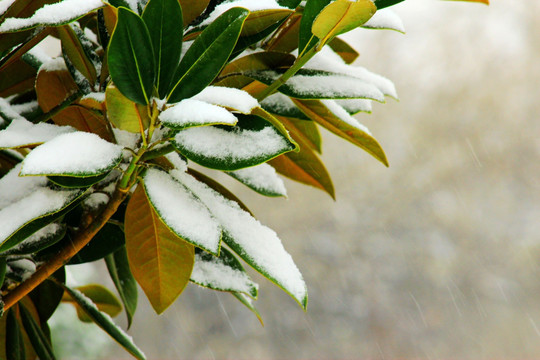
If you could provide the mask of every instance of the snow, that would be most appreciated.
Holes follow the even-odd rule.
[[[200,285],[214,289],[225,291],[234,291],[248,294],[252,294],[253,290],[257,289],[257,285],[253,282],[245,272],[233,268],[225,264],[224,261],[214,256],[210,262],[202,258],[201,254],[195,254],[195,261],[190,280]]]
[[[349,65],[345,63],[343,59],[328,46],[326,46],[305,64],[305,69],[309,69],[327,71],[344,75],[348,75],[366,82],[376,87],[384,94],[392,97],[398,100],[398,96],[394,85],[392,81],[382,76],[373,73],[362,67]],[[380,99],[372,98],[375,100],[381,101]]]
[[[60,233],[65,230],[65,225],[57,223],[51,223],[36,232],[14,247],[9,250],[10,253],[17,253],[24,252],[26,248],[31,248],[35,245],[55,235]]]
[[[227,235],[223,240],[232,248],[247,262],[257,270],[275,282],[296,299],[300,303],[305,305],[307,298],[307,289],[301,274],[274,231],[263,225],[248,213],[240,208],[238,204],[225,198],[214,190],[185,173],[174,170],[170,173],[192,191],[205,203],[212,213],[220,223]]]
[[[326,106],[328,110],[341,120],[349,125],[354,127],[370,135],[372,135],[368,128],[361,124],[344,109],[340,106],[333,100],[320,100]]]
[[[60,71],[67,70],[67,67],[63,58],[62,57],[59,57],[55,58],[51,58],[49,61],[45,62],[40,66],[39,71],[50,71],[48,72],[56,71]]]
[[[385,9],[377,11],[369,20],[361,26],[366,28],[381,29],[386,29],[395,30],[402,33],[405,33],[404,25],[401,19],[395,12],[390,9]]]
[[[286,189],[282,179],[277,174],[273,167],[265,163],[252,167],[243,169],[227,173],[257,191],[274,195],[282,196],[286,197],[287,195]]]
[[[90,99],[94,100],[100,103],[104,103],[106,99],[105,94],[105,92],[92,92],[85,95],[81,98],[81,100]]]
[[[75,132],[58,136],[34,149],[25,159],[22,166],[21,175],[93,175],[100,174],[111,168],[122,159],[122,147],[108,142],[104,140],[97,135],[85,132]]]
[[[10,204],[18,201],[45,186],[48,182],[45,177],[18,177],[22,164],[19,163],[4,176],[0,180],[0,210]]]
[[[179,155],[180,154],[173,152],[175,153],[170,153],[166,155],[165,156],[177,170],[184,172],[188,171],[188,166],[187,162],[182,159]]]
[[[4,0],[0,1],[0,15],[4,14],[8,9],[16,0]]]
[[[125,148],[129,148],[130,149],[135,150],[140,139],[140,134],[138,133],[134,133],[116,128],[113,127],[112,130],[117,143]]]
[[[149,169],[144,177],[144,186],[149,199],[155,209],[167,226],[183,239],[215,254],[219,253],[221,237],[221,227],[205,205],[195,197],[192,193],[166,173],[162,171],[154,169]]]
[[[11,268],[15,268],[18,270],[22,271],[22,274],[21,281],[24,281],[28,279],[36,270],[36,264],[32,261],[28,259],[21,259],[9,261],[9,265]]]
[[[234,7],[241,7],[246,9],[251,12],[275,9],[291,10],[287,8],[280,5],[274,0],[234,0],[232,1],[225,2],[217,6],[207,19],[204,20],[200,25],[204,26],[208,25],[225,12],[230,9]]]
[[[37,109],[39,106],[37,100],[33,100],[28,102],[20,104],[11,104],[11,109],[20,115],[20,114],[24,113],[28,113],[33,111]]]
[[[212,86],[208,86],[198,94],[191,98],[193,99],[203,101],[212,104],[230,108],[245,114],[249,114],[255,108],[259,106],[257,100],[245,91],[235,88]]]
[[[9,119],[4,119],[7,120],[11,120],[18,119],[23,120],[25,119],[21,117],[19,113],[18,113],[13,109],[12,108],[8,101],[2,98],[0,98],[0,114],[5,116]],[[1,117],[0,117],[1,120],[3,118]]]
[[[363,99],[338,99],[334,100],[337,104],[344,108],[345,110],[351,114],[355,114],[359,112],[363,112],[372,113],[372,104],[371,100]]]
[[[197,126],[201,126],[214,124],[235,125],[237,122],[237,118],[231,113],[222,107],[210,104],[203,101],[192,99],[184,99],[166,110],[160,114],[160,119],[164,125],[175,129]]]
[[[11,124],[5,129],[0,131],[0,148],[11,148],[24,147],[30,145],[40,144],[50,140],[62,134],[70,133],[76,130],[70,126],[61,126],[45,123],[34,124],[20,117],[11,122]]]
[[[103,6],[103,2],[100,0],[65,0],[61,2],[47,5],[37,10],[30,18],[7,18],[0,26],[0,32],[8,32],[31,27],[42,24],[45,25],[56,25],[69,22],[71,20],[75,19]]]
[[[289,146],[285,139],[272,127],[268,126],[259,131],[245,130],[238,128],[230,131],[216,127],[202,127],[190,128],[179,132],[175,137],[175,142],[188,151],[204,157],[218,158],[224,161],[238,161],[275,155],[289,148]]]
[[[266,109],[272,109],[275,113],[279,114],[296,112],[300,111],[289,97],[283,94],[277,92],[264,99],[260,104]]]
[[[52,60],[52,57],[40,46],[35,46],[27,52],[29,54],[33,56],[39,61],[42,63],[44,63],[48,62]]]

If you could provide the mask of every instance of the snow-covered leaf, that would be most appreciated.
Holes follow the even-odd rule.
[[[135,13],[121,6],[118,10],[118,20],[108,48],[108,63],[110,74],[114,83],[121,93],[129,99],[140,104],[147,104],[152,95],[156,73],[156,67],[152,42],[149,32],[143,20]]]
[[[52,119],[55,124],[63,126],[71,126],[80,131],[96,134],[103,139],[109,142],[115,142],[107,122],[100,111],[91,110],[79,105],[70,105],[55,115]]]
[[[233,8],[226,12],[210,24],[197,38],[183,57],[173,79],[172,85],[173,89],[168,97],[169,101],[173,103],[194,96],[205,88],[212,82],[228,59],[234,48],[237,41],[244,22],[249,13],[246,9],[238,8]]]
[[[255,98],[245,91],[235,88],[212,86],[208,86],[203,90],[192,98],[193,99],[228,108],[245,114],[249,114],[255,108],[259,105]]]
[[[361,26],[361,27],[372,29],[383,29],[394,30],[398,32],[405,33],[405,29],[402,21],[400,17],[393,11],[389,9],[384,9],[386,10],[377,11],[371,19]]]
[[[166,97],[170,89],[171,79],[175,72],[179,64],[182,46],[183,31],[183,27],[178,25],[183,22],[182,8],[178,0],[150,0],[145,7],[142,17],[149,31],[153,46],[156,66],[156,85],[160,98]]]
[[[360,147],[380,161],[387,167],[388,163],[385,153],[379,143],[373,137],[367,128],[361,124],[344,109],[332,100],[324,100],[320,101],[314,100],[295,100],[294,101],[297,105],[305,114],[325,128],[346,140]]]
[[[46,5],[39,9],[29,18],[7,18],[0,26],[0,33],[5,32],[11,32],[18,31],[35,27],[42,25],[49,26],[56,26],[66,24],[75,20],[103,6],[102,0],[64,0],[57,3]]]
[[[318,49],[328,42],[336,36],[347,32],[363,24],[371,18],[377,10],[372,0],[358,0],[354,1],[344,0],[336,0],[325,7],[319,14],[313,23],[312,28],[312,33],[320,39],[320,43],[318,45]]]
[[[65,224],[57,223],[52,223],[37,231],[17,245],[5,251],[2,255],[26,255],[35,253],[48,247],[53,245],[63,238],[66,233],[67,228]]]
[[[122,306],[116,296],[103,286],[98,284],[92,284],[83,286],[75,288],[80,292],[90,299],[97,307],[101,311],[112,317],[116,316],[122,311]],[[91,322],[92,320],[78,303],[74,299],[74,298],[66,293],[63,299],[64,302],[72,303],[76,308],[79,319],[84,322]]]
[[[211,24],[220,16],[228,11],[233,8],[243,8],[249,10],[251,13],[268,10],[284,10],[291,11],[287,8],[282,6],[275,0],[234,0],[230,1],[221,1],[221,4],[217,5],[210,15],[201,24],[202,26]]]
[[[235,203],[225,198],[202,183],[185,173],[174,170],[170,173],[192,191],[204,202],[222,226],[224,231],[223,241],[251,266],[291,295],[305,309],[307,305],[307,291],[303,278],[291,257],[285,250],[275,232],[263,225],[242,209]]]
[[[360,98],[372,99],[377,101],[384,102],[384,94],[374,85],[358,78],[337,73],[326,71],[307,69],[301,69],[284,84],[278,88],[278,91],[293,98],[304,99],[337,99]],[[271,84],[275,81],[282,75],[283,71],[265,70],[261,71],[254,71],[244,74],[267,85]]]
[[[135,278],[144,291],[156,313],[160,314],[168,308],[180,294],[188,283],[192,271],[194,260],[194,247],[177,236],[164,224],[150,203],[144,190],[143,186],[138,186],[129,201],[126,211],[125,226],[126,246],[130,267]]]
[[[261,103],[261,107],[265,110],[273,114],[290,118],[295,118],[305,120],[310,120],[293,102],[289,97],[280,93],[275,93],[265,98]]]
[[[236,292],[244,293],[256,299],[258,291],[258,285],[251,280],[238,259],[230,252],[226,248],[222,248],[219,257],[203,252],[195,253],[195,261],[190,280],[199,285],[212,289],[221,291]]]
[[[100,175],[110,171],[119,164],[122,158],[122,147],[108,142],[94,134],[83,132],[74,132],[61,135],[37,147],[24,159],[21,172],[21,176],[30,175],[49,175],[58,176],[91,177]]]
[[[219,253],[221,238],[221,228],[218,222],[212,215],[206,206],[198,199],[192,193],[176,180],[165,172],[155,169],[149,169],[144,176],[144,187],[147,196],[150,202],[162,221],[180,238],[190,243],[216,255]]]
[[[185,99],[175,104],[160,114],[160,119],[163,125],[176,130],[181,130],[186,128],[210,125],[227,125],[234,126],[238,120],[232,113],[222,107],[198,100],[193,99]]]
[[[146,359],[145,355],[142,352],[133,342],[130,336],[125,333],[121,328],[117,326],[107,314],[100,311],[94,303],[89,298],[79,291],[66,287],[65,286],[66,291],[81,308],[93,321],[136,358],[142,360]]]
[[[363,99],[338,99],[334,101],[340,106],[346,110],[350,115],[354,115],[360,112],[371,113],[372,111],[372,104],[371,100]]]
[[[211,126],[192,128],[180,131],[174,138],[174,145],[183,155],[197,163],[210,168],[231,171],[260,164],[281,154],[295,149],[295,145],[292,143],[273,126],[268,122],[257,116],[237,114],[238,122],[235,127]]]
[[[34,124],[22,118],[19,118],[12,121],[10,125],[5,129],[0,131],[0,149],[13,148],[17,148],[34,146],[48,141],[62,134],[70,133],[76,131],[72,127],[66,126],[59,126],[51,124],[43,123]]]
[[[227,173],[231,176],[260,194],[273,197],[286,197],[287,195],[285,186],[281,178],[278,177],[274,168],[265,163],[259,165]]]
[[[147,107],[132,101],[126,97],[113,85],[109,85],[106,90],[106,101],[108,118],[116,128],[134,133],[142,133],[150,125],[150,116],[149,118]]]

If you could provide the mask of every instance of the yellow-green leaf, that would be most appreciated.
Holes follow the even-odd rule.
[[[110,120],[114,126],[120,129],[135,133],[141,133],[150,125],[150,119],[146,105],[138,104],[130,100],[121,93],[114,85],[107,86],[106,95],[106,101],[109,121]]]
[[[118,299],[106,288],[98,284],[91,284],[75,288],[91,299],[93,303],[97,306],[100,311],[104,312],[110,316],[113,317],[117,316],[122,310],[122,306]],[[65,302],[72,303],[76,308],[79,319],[84,322],[92,322],[92,320],[86,313],[69,294],[70,293],[65,292],[62,301]]]
[[[210,0],[179,0],[181,7],[182,7],[184,27],[188,25],[200,15],[202,14],[209,4]]]
[[[276,31],[276,35],[271,38],[266,47],[266,51],[274,51],[278,52],[289,53],[298,47],[298,38],[300,29],[300,25],[302,17],[299,13],[295,13],[286,20]]]
[[[194,247],[176,236],[161,220],[150,204],[145,193],[143,186],[139,186],[132,195],[127,207],[125,221],[126,246],[130,265],[133,275],[147,296],[156,313],[160,314],[173,303],[183,290],[189,281],[194,262]]]
[[[325,7],[317,17],[313,23],[312,30],[313,34],[321,40],[318,46],[319,50],[325,44],[338,35],[349,31],[365,23],[373,16],[377,9],[372,0],[359,0],[355,1],[345,0],[336,0]]]
[[[336,37],[328,44],[332,49],[332,50],[340,56],[345,62],[345,63],[350,64],[354,62],[358,58],[360,54],[345,41],[337,37]]]
[[[294,12],[294,11],[286,9],[269,9],[265,10],[254,11],[250,13],[245,22],[240,36],[250,36],[256,34],[273,25],[277,23]]]

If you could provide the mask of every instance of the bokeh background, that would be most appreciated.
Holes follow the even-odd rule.
[[[310,296],[307,314],[280,290],[254,273],[261,286],[257,306],[263,316],[265,327],[233,297],[190,285],[174,306],[158,317],[154,314],[143,295],[130,334],[151,359],[540,359],[540,24],[540,2],[536,0],[492,0],[491,6],[447,1],[409,0],[392,8],[401,16],[408,34],[389,31],[358,30],[347,36],[362,54],[357,63],[394,80],[401,100],[375,105],[373,113],[358,117],[381,142],[391,162],[387,169],[364,152],[326,132],[323,158],[333,178],[337,193],[336,203],[323,192],[287,181],[289,199],[262,198],[226,177],[219,178],[240,196],[263,223],[276,230],[306,279]],[[55,316],[53,330],[60,336],[71,336],[72,342],[62,348],[63,359],[84,349],[88,358],[127,358],[126,354],[97,329],[82,325],[74,332],[75,314],[69,306]],[[72,271],[76,281],[101,280],[103,268],[83,266]],[[83,349],[82,335],[96,337],[91,346]]]

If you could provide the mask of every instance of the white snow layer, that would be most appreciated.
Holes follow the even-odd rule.
[[[228,10],[234,7],[241,7],[246,9],[251,12],[267,10],[274,9],[278,9],[291,10],[287,8],[280,5],[274,0],[231,0],[233,1],[228,1],[217,6],[207,19],[206,19],[200,24],[203,26],[208,25],[214,21],[217,18]]]
[[[5,207],[12,203],[16,202],[36,191],[47,184],[47,179],[44,177],[19,177],[19,173],[21,169],[21,163],[19,163],[4,176],[0,180],[0,209]]]
[[[231,291],[240,292],[248,294],[252,294],[252,289],[257,288],[257,286],[249,277],[246,273],[235,269],[224,264],[220,259],[215,257],[210,261],[205,261],[199,254],[195,254],[195,261],[190,280],[203,286],[224,291]]]
[[[34,124],[22,118],[17,118],[5,129],[0,131],[0,148],[14,148],[44,143],[62,134],[73,132],[76,130],[70,126],[59,126],[51,124],[43,123]]]
[[[372,113],[372,101],[365,99],[336,99],[335,102],[342,107],[348,112],[354,114],[359,112],[363,112]]]
[[[377,74],[373,73],[362,67],[349,65],[345,63],[343,59],[328,46],[325,46],[322,50],[306,63],[305,68],[310,69],[328,71],[354,77],[374,86],[384,94],[392,97],[398,100],[398,96],[393,82],[386,78]],[[384,99],[372,98],[375,100],[380,101],[384,101]],[[340,85],[338,82],[336,86]]]
[[[220,128],[207,126],[208,127],[200,127],[190,128],[180,131],[176,136],[174,140],[188,151],[205,157],[209,157],[235,161],[261,157],[276,154],[288,148],[286,140],[272,127],[266,127],[258,131],[236,129],[232,131],[228,131]]]
[[[229,173],[235,178],[250,187],[262,192],[283,196],[287,197],[286,189],[282,179],[277,174],[273,167],[265,163],[259,165],[235,171]]]
[[[122,147],[108,142],[104,140],[97,135],[85,132],[75,132],[58,136],[34,149],[25,159],[22,166],[21,175],[68,175],[72,174],[91,175],[95,175],[100,174],[114,166],[122,158]]]
[[[10,119],[13,120],[17,119],[24,120],[24,118],[20,116],[20,114],[14,110],[8,101],[2,98],[0,98],[0,112],[2,113]],[[6,120],[8,119],[4,119],[2,120]],[[0,119],[2,119],[1,116]]]
[[[160,114],[160,119],[165,126],[176,128],[184,128],[188,127],[210,125],[214,124],[235,125],[237,122],[237,118],[231,113],[222,107],[207,103],[203,101],[192,99],[184,99],[166,110]]]
[[[259,106],[258,101],[245,91],[235,88],[212,86],[208,86],[198,94],[191,98],[193,99],[203,101],[212,104],[230,108],[245,114],[249,114],[255,108]]]
[[[261,105],[266,106],[278,112],[288,112],[294,110],[300,111],[289,97],[281,93],[277,92],[264,99],[261,103]]]
[[[200,201],[188,190],[174,179],[168,174],[162,171],[154,169],[149,169],[144,177],[144,184],[146,192],[152,204],[164,222],[178,235],[182,238],[215,254],[218,254],[221,240],[221,227],[205,205]]]
[[[15,1],[16,0],[4,0],[0,1],[0,15],[4,14]]]
[[[367,22],[362,25],[363,27],[377,29],[387,29],[394,30],[400,32],[405,33],[404,25],[401,19],[395,12],[390,9],[384,9],[376,12]]]
[[[263,225],[248,213],[240,208],[238,204],[225,198],[221,195],[204,184],[198,181],[186,173],[173,170],[171,174],[195,193],[197,197],[203,201],[220,223],[223,229],[228,235],[226,240],[232,248],[239,248],[237,252],[247,262],[257,270],[274,281],[304,306],[307,299],[307,291],[305,283],[291,256],[286,251],[276,233],[269,228]]]
[[[359,123],[358,120],[351,116],[345,109],[338,105],[335,101],[331,100],[320,100],[326,106],[328,110],[341,120],[349,125],[354,127],[370,135],[372,134],[367,127]]]
[[[46,62],[43,63],[40,67],[38,72],[45,71],[53,72],[54,71],[60,71],[67,70],[67,67],[63,57],[57,57],[55,58],[51,58]]]
[[[65,23],[84,15],[89,12],[103,6],[103,2],[100,0],[65,0],[61,2],[47,5],[37,10],[30,18],[7,18],[0,26],[0,32],[14,31],[20,29],[27,28],[42,24],[47,25],[55,25]]]

